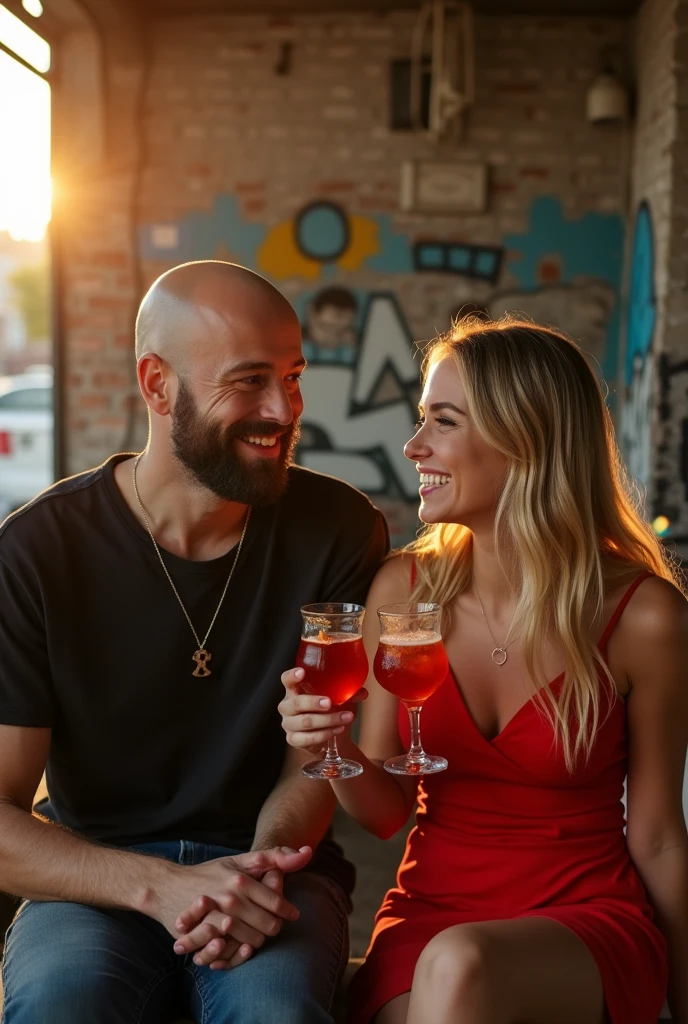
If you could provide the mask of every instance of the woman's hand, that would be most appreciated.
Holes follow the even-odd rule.
[[[285,697],[279,705],[278,710],[282,717],[282,725],[290,746],[317,754],[321,752],[331,738],[340,734],[351,725],[355,717],[357,704],[368,697],[368,691],[362,687],[345,705],[333,706],[329,698],[310,695],[305,693],[301,684],[304,677],[304,669],[297,668],[283,672],[281,679],[286,691]]]

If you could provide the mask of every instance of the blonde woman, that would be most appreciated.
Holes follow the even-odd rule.
[[[420,472],[420,515],[427,528],[418,541],[382,566],[369,593],[366,642],[371,665],[378,638],[377,607],[410,599],[440,602],[446,610],[444,637],[451,672],[423,710],[423,745],[449,759],[449,769],[419,782],[385,773],[384,760],[408,748],[407,714],[370,674],[359,745],[348,736],[351,715],[301,692],[299,669],[284,673],[287,696],[280,707],[290,745],[314,751],[338,733],[341,753],[364,764],[364,775],[333,784],[339,803],[376,836],[388,837],[404,825],[417,797],[418,811],[396,882],[381,906],[366,963],[354,980],[350,1019],[362,1024],[657,1024],[669,975],[673,1020],[688,1024],[688,842],[680,798],[688,732],[688,605],[653,533],[637,514],[625,493],[610,421],[597,381],[577,346],[553,330],[507,321],[462,323],[436,342],[427,357],[419,429],[404,451]],[[625,834],[621,792],[628,776],[628,822]]]

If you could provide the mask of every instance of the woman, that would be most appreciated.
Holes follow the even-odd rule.
[[[365,1024],[657,1024],[670,967],[673,1019],[688,1024],[688,842],[680,798],[688,733],[688,605],[653,534],[626,496],[610,421],[597,380],[576,345],[553,330],[508,320],[463,322],[435,343],[427,357],[419,429],[404,451],[420,472],[420,517],[427,527],[419,540],[384,564],[370,589],[364,636],[371,665],[378,640],[377,607],[400,601],[436,601],[445,607],[444,641],[452,670],[423,710],[424,748],[449,759],[449,770],[414,781],[385,773],[383,761],[407,749],[407,712],[370,676],[358,747],[348,733],[353,714],[301,693],[299,669],[284,674],[287,697],[279,706],[290,745],[314,752],[336,733],[342,755],[361,761],[366,771],[358,778],[332,784],[340,804],[369,831],[386,838],[403,826],[418,796],[418,811],[397,880],[382,904],[365,964],[354,979],[350,1019]],[[628,773],[628,826],[624,837],[622,791]]]

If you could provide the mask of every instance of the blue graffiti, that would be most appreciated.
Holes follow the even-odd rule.
[[[418,242],[413,246],[414,266],[416,270],[457,274],[471,278],[495,283],[499,275],[503,251],[501,247],[472,245],[467,243],[451,242]]]
[[[543,283],[538,279],[538,266],[543,258],[556,254],[561,266],[561,283],[572,283],[578,278],[596,278],[608,282],[618,292],[621,279],[623,259],[624,223],[620,215],[589,212],[576,219],[566,219],[560,201],[553,197],[539,197],[533,202],[530,212],[530,222],[525,234],[504,236],[504,244],[511,252],[507,267],[523,289],[535,289]],[[616,374],[620,323],[619,304],[617,300],[609,321],[602,368],[603,376],[611,378]]]
[[[624,369],[625,383],[630,386],[634,375],[634,362],[637,356],[644,359],[652,343],[656,318],[656,300],[654,280],[654,242],[651,215],[647,202],[642,202],[638,209],[635,223],[631,263],[627,324],[627,340]]]
[[[392,226],[391,218],[384,213],[371,216],[378,229],[379,252],[374,256],[368,257],[364,263],[367,269],[384,273],[412,273],[414,268],[412,247],[406,235],[396,232]]]
[[[332,262],[339,258],[348,248],[350,240],[349,222],[346,213],[340,206],[328,201],[318,201],[304,207],[296,217],[294,232],[296,242],[305,257],[321,262]]]
[[[193,211],[176,223],[176,244],[160,246],[155,243],[155,228],[150,225],[142,225],[139,238],[141,255],[144,259],[161,260],[171,263],[178,263],[211,258],[220,250],[227,251],[239,262],[250,267],[254,267],[256,250],[264,240],[268,229],[262,224],[246,220],[242,216],[235,196],[227,194],[218,195],[210,211]]]

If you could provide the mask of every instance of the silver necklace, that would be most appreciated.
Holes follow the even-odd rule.
[[[192,657],[196,666],[191,675],[198,677],[208,677],[211,673],[208,663],[213,657],[206,647],[207,640],[214,625],[225,597],[239,557],[246,533],[251,513],[251,506],[248,506],[245,520],[241,536],[224,589],[203,641],[201,641],[162,557],[161,552],[153,534],[147,515],[140,497],[137,485],[137,472],[138,464],[144,453],[143,452],[135,458],[133,469],[133,487],[142,516],[158,557],[166,576],[196,640],[197,648]]]
[[[496,665],[501,666],[505,664],[508,657],[507,650],[519,637],[515,637],[511,640],[507,640],[504,644],[500,646],[493,634],[486,616],[481,598],[474,580],[473,585],[476,592],[483,617],[495,647],[492,651],[491,656],[493,661]],[[507,634],[507,639],[511,632],[515,619],[516,612],[515,611]]]

